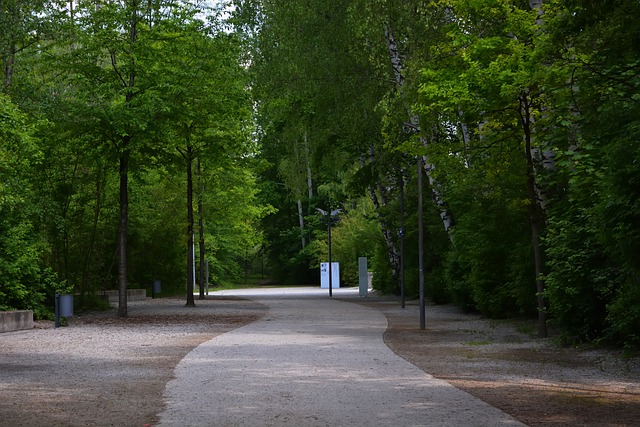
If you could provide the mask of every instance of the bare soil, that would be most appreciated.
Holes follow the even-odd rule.
[[[565,347],[559,347],[557,338],[540,339],[533,336],[537,331],[535,320],[505,321],[492,321],[476,315],[464,314],[454,306],[426,306],[426,330],[420,330],[419,309],[415,300],[402,309],[398,302],[374,298],[361,302],[386,314],[389,325],[384,337],[386,344],[396,353],[428,373],[453,385],[508,413],[525,424],[532,426],[640,426],[640,362],[637,358],[627,359],[621,350]]]
[[[150,426],[158,421],[156,415],[163,409],[162,396],[166,383],[173,378],[173,370],[183,357],[199,344],[216,336],[257,320],[266,313],[266,308],[258,303],[231,297],[218,297],[196,302],[196,307],[185,307],[185,301],[176,299],[156,299],[129,303],[129,317],[117,318],[115,310],[70,317],[68,326],[53,329],[53,322],[38,322],[37,329],[0,334],[0,426],[58,427],[83,426]]]
[[[0,426],[150,426],[157,422],[156,414],[163,410],[162,395],[165,385],[172,377],[174,368],[189,351],[204,341],[258,319],[266,313],[264,306],[250,301],[227,297],[210,297],[204,301],[196,301],[197,308],[185,307],[181,300],[159,299],[130,304],[128,319],[117,318],[114,311],[72,317],[67,327],[53,329],[51,323],[39,322],[38,329],[0,334]],[[388,319],[388,328],[384,336],[385,342],[396,353],[427,372],[503,410],[527,425],[536,426],[625,426],[640,425],[640,362],[636,359],[627,360],[619,350],[612,350],[559,347],[553,338],[539,339],[532,336],[535,326],[533,321],[492,321],[464,313],[451,306],[428,306],[426,312],[426,330],[419,330],[419,307],[412,301],[402,310],[396,300],[373,297],[363,299],[347,299],[381,311]]]

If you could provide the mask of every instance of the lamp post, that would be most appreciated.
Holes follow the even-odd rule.
[[[325,211],[319,208],[315,208],[322,216],[327,225],[328,233],[328,263],[329,285],[329,296],[332,297],[332,263],[331,240],[331,225],[339,220],[337,216],[341,211],[341,209],[337,209],[330,212]]]
[[[404,176],[401,170],[400,181],[399,180],[400,188],[400,226],[398,229],[398,235],[400,239],[400,282],[401,304],[401,308],[405,309],[406,304],[405,303],[406,298],[405,295],[405,280],[404,269],[405,250],[404,227]]]
[[[423,168],[422,157],[418,155],[417,170],[418,200],[418,237],[419,277],[419,291],[420,329],[423,330],[426,328],[425,301],[424,261],[424,244],[423,239],[424,235],[423,214],[422,170]]]

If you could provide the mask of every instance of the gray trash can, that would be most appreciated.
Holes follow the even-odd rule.
[[[59,295],[59,315],[62,317],[69,317],[73,316],[73,294],[66,294],[64,295]]]
[[[159,280],[154,280],[153,283],[153,292],[154,294],[158,294],[161,293],[161,281]]]

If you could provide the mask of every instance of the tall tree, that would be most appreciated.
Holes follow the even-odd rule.
[[[45,41],[52,31],[55,21],[59,16],[60,7],[66,2],[56,0],[52,1],[34,0],[1,0],[0,5],[0,58],[3,73],[2,86],[3,92],[10,91],[13,84],[17,59],[19,55],[25,51],[36,46],[40,42]]]
[[[79,116],[88,116],[101,128],[103,143],[109,143],[118,163],[119,185],[118,258],[119,316],[127,316],[127,246],[129,218],[129,176],[132,159],[147,141],[146,136],[148,129],[153,129],[160,107],[153,98],[158,90],[157,81],[163,73],[159,52],[158,38],[165,35],[156,31],[158,21],[164,18],[163,13],[171,9],[172,4],[128,0],[123,2],[97,3],[93,1],[82,1],[77,4],[72,17],[68,43],[75,47],[64,53],[63,67],[73,67],[69,83],[79,88],[86,97],[78,108],[84,110]]]
[[[630,332],[640,325],[640,316],[636,308],[639,300],[637,256],[631,254],[638,253],[638,217],[637,166],[638,148],[637,140],[639,83],[637,62],[640,28],[634,17],[640,10],[637,2],[623,0],[604,3],[589,1],[545,1],[543,19],[549,31],[548,50],[554,63],[565,65],[564,82],[553,94],[555,124],[546,137],[555,147],[557,172],[552,183],[556,185],[548,220],[547,253],[550,269],[546,294],[550,301],[551,314],[556,318],[565,338],[570,341],[605,339],[630,346],[638,344],[637,334]]]
[[[200,171],[229,162],[234,156],[245,155],[247,151],[249,107],[244,71],[241,65],[238,41],[233,34],[227,34],[219,27],[197,18],[198,9],[185,9],[173,19],[156,26],[157,31],[164,30],[167,35],[178,34],[176,41],[168,37],[158,42],[165,57],[166,72],[156,83],[166,89],[160,95],[166,110],[160,115],[166,121],[161,138],[166,139],[167,147],[176,146],[186,170],[187,236],[187,306],[194,306],[194,244],[195,226],[194,203],[194,186],[193,169],[196,162]]]

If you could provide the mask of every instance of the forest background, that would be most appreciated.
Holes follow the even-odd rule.
[[[87,307],[102,290],[120,289],[119,315],[127,316],[126,288],[151,288],[153,280],[161,280],[163,293],[187,293],[187,305],[194,305],[193,289],[204,281],[206,264],[212,284],[246,280],[249,275],[268,277],[282,284],[318,283],[318,266],[327,256],[327,229],[316,209],[341,210],[332,230],[332,257],[341,263],[343,285],[356,285],[358,256],[368,256],[376,290],[416,297],[423,272],[427,298],[434,303],[452,303],[491,317],[537,316],[539,336],[545,336],[550,324],[567,343],[589,341],[635,348],[640,342],[640,26],[640,2],[629,0],[446,0],[393,2],[385,0],[241,0],[226,2],[163,0],[78,1],[0,0],[0,53],[3,70],[0,101],[0,309],[32,309],[38,318],[50,317],[55,292],[74,292]],[[418,259],[419,239],[425,244],[422,262]]]

